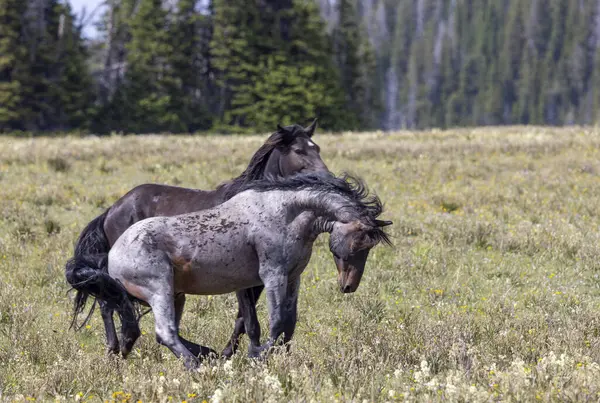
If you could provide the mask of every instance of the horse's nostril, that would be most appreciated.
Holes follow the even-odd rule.
[[[352,292],[351,291],[351,287],[350,285],[346,285],[345,287],[344,285],[343,292],[346,293]]]

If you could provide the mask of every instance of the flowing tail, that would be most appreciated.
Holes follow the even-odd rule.
[[[88,224],[82,232],[76,244],[74,256],[66,263],[66,278],[68,282],[76,291],[73,318],[71,324],[71,328],[75,327],[79,329],[87,323],[95,307],[97,299],[120,311],[124,309],[133,313],[133,306],[124,287],[108,275],[108,253],[110,249],[110,245],[103,228],[108,210]],[[96,298],[87,316],[80,326],[76,326],[77,317],[85,308],[87,300],[91,296]]]

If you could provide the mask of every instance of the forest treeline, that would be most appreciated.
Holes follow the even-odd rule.
[[[106,0],[97,25],[98,37],[85,39],[82,34],[85,18],[75,15],[66,0],[0,0],[0,131],[78,131],[104,133],[115,131],[131,133],[216,131],[223,132],[270,131],[279,123],[304,123],[317,116],[323,128],[360,130],[514,124],[590,124],[600,121],[600,0],[137,0]]]

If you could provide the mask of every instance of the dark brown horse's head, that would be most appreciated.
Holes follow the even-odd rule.
[[[286,177],[301,172],[305,173],[310,172],[330,172],[320,156],[320,147],[311,139],[317,126],[316,119],[311,125],[305,128],[299,125],[283,126],[278,125],[278,131],[271,136],[270,140],[276,143],[274,149],[270,154],[264,172],[264,176],[277,176]]]
[[[241,175],[229,182],[223,183],[219,189],[226,189],[222,200],[227,200],[235,195],[248,183],[269,177],[287,177],[300,172],[308,173],[313,172],[330,172],[320,156],[320,147],[311,139],[318,124],[316,118],[311,125],[305,128],[299,125],[294,125],[282,127],[278,125],[278,130],[269,137],[253,156],[247,168]]]
[[[342,293],[352,293],[358,288],[363,274],[367,258],[369,253],[372,248],[382,241],[389,244],[389,240],[381,228],[392,224],[391,221],[376,220],[371,224],[367,224],[359,220],[355,220],[347,223],[336,222],[330,236],[330,250],[333,254],[338,271],[338,284]]]

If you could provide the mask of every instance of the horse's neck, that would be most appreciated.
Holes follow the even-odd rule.
[[[344,221],[348,220],[350,216],[348,210],[350,203],[343,197],[336,194],[324,194],[308,190],[304,190],[299,192],[292,193],[296,199],[296,204],[302,209],[314,211],[316,219],[314,225],[316,230],[323,232],[331,232],[334,222],[339,221]]]
[[[334,225],[335,221],[334,220],[330,220],[324,217],[317,217],[313,224],[312,229],[313,233],[315,237],[322,233],[331,233],[333,230]]]
[[[249,172],[245,171],[237,177],[221,184],[215,191],[215,198],[216,198],[223,202],[235,196],[246,183],[256,180],[264,179],[269,176],[282,176],[279,165],[279,158],[281,157],[281,153],[277,150],[273,150],[269,155],[268,159],[264,168],[260,174],[256,177],[253,177]]]
[[[235,184],[235,181],[239,178],[236,178],[225,182],[221,184],[214,190],[209,192],[216,202],[219,204],[227,200],[236,194],[230,194],[232,188]]]

